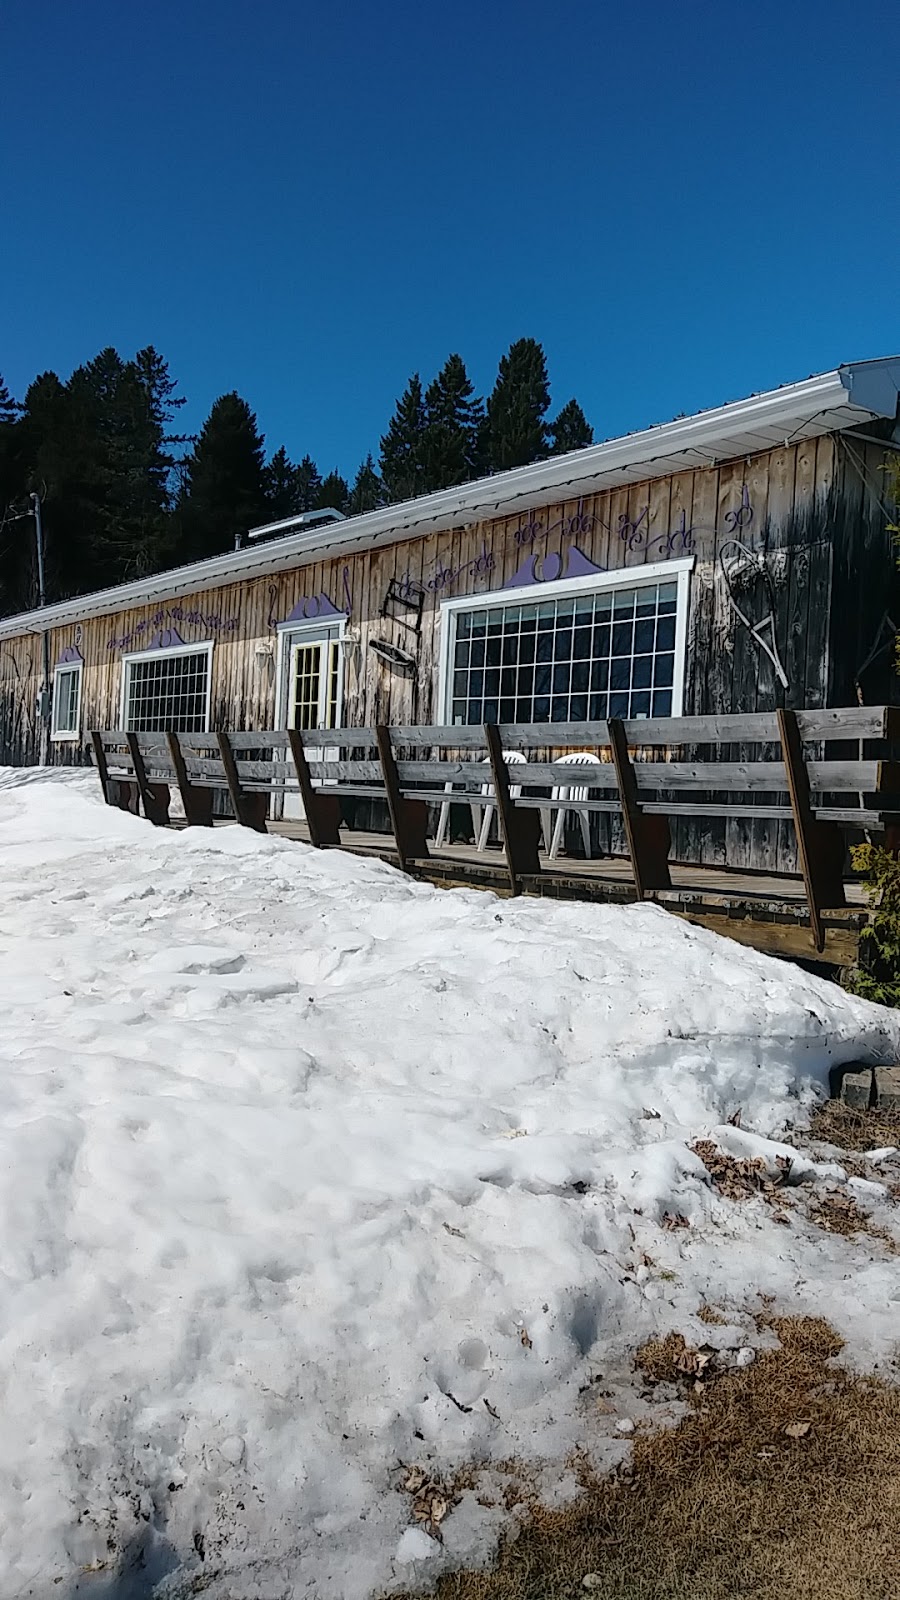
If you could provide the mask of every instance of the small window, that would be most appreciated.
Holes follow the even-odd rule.
[[[82,663],[78,663],[57,667],[53,677],[51,733],[55,739],[77,739],[80,735]]]
[[[161,650],[125,660],[123,706],[124,727],[129,730],[143,732],[207,732],[211,646],[205,645],[198,649],[185,651]]]

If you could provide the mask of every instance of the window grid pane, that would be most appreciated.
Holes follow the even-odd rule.
[[[451,716],[455,723],[576,721],[670,716],[672,711],[677,584],[669,582],[602,590],[594,594],[506,605],[458,614],[451,677]]]
[[[79,696],[81,669],[79,665],[64,669],[56,669],[54,685],[53,730],[56,733],[78,733]]]
[[[146,659],[127,663],[126,710],[126,728],[139,732],[207,732],[207,698],[209,678],[209,656],[206,650],[199,652],[155,655]]]

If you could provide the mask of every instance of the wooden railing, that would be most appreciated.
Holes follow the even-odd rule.
[[[342,796],[381,800],[388,808],[399,865],[409,871],[436,850],[429,838],[435,808],[461,801],[496,808],[511,892],[516,894],[543,870],[539,852],[541,817],[552,805],[583,813],[611,813],[621,818],[638,899],[669,888],[670,823],[682,817],[788,820],[794,825],[815,948],[824,949],[823,912],[845,906],[843,868],[846,830],[900,831],[900,765],[884,758],[883,747],[900,738],[900,710],[884,707],[849,707],[818,711],[788,711],[641,721],[425,727],[412,726],[189,734],[104,731],[91,734],[95,759],[106,802],[142,810],[156,824],[168,822],[169,786],[178,787],[188,824],[211,824],[213,790],[226,790],[237,821],[264,832],[272,795],[299,794],[314,847],[340,846]],[[559,758],[564,751],[581,751],[588,761],[575,767]],[[829,746],[851,742],[858,749],[856,757],[829,752]],[[726,752],[738,746],[740,760]]]

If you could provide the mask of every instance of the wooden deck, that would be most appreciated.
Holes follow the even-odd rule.
[[[866,920],[862,891],[854,882],[846,885],[847,908],[825,912],[825,950],[815,950],[802,878],[671,863],[672,888],[647,896],[674,914],[767,953],[843,967],[856,963],[859,930]],[[630,865],[623,856],[586,860],[562,857],[551,863],[542,853],[540,874],[524,881],[527,894],[602,903],[629,903],[636,899]],[[481,887],[505,896],[510,891],[505,856],[499,847],[479,853],[472,845],[454,843],[414,864],[412,875],[445,887]],[[396,865],[397,855],[392,836],[343,828],[341,848],[363,856],[374,856]],[[309,842],[306,823],[269,821],[267,830],[274,835]]]

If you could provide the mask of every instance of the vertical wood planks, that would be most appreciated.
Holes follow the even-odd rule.
[[[521,893],[523,876],[538,876],[541,870],[539,857],[540,813],[536,810],[516,809],[510,793],[509,777],[498,728],[493,724],[485,724],[484,728],[485,744],[489,755],[498,821],[506,858],[511,894],[516,897]]]
[[[842,876],[844,848],[841,832],[837,824],[816,820],[811,809],[809,781],[796,714],[793,710],[778,708],[777,716],[802,874],[806,892],[814,948],[821,953],[825,947],[825,931],[822,915],[823,910],[841,908],[846,904]]]
[[[621,719],[610,718],[607,725],[637,897],[641,901],[653,890],[671,888],[671,879],[668,864],[670,833],[668,820],[664,816],[643,814],[639,801],[635,771],[629,755],[626,734]]]

